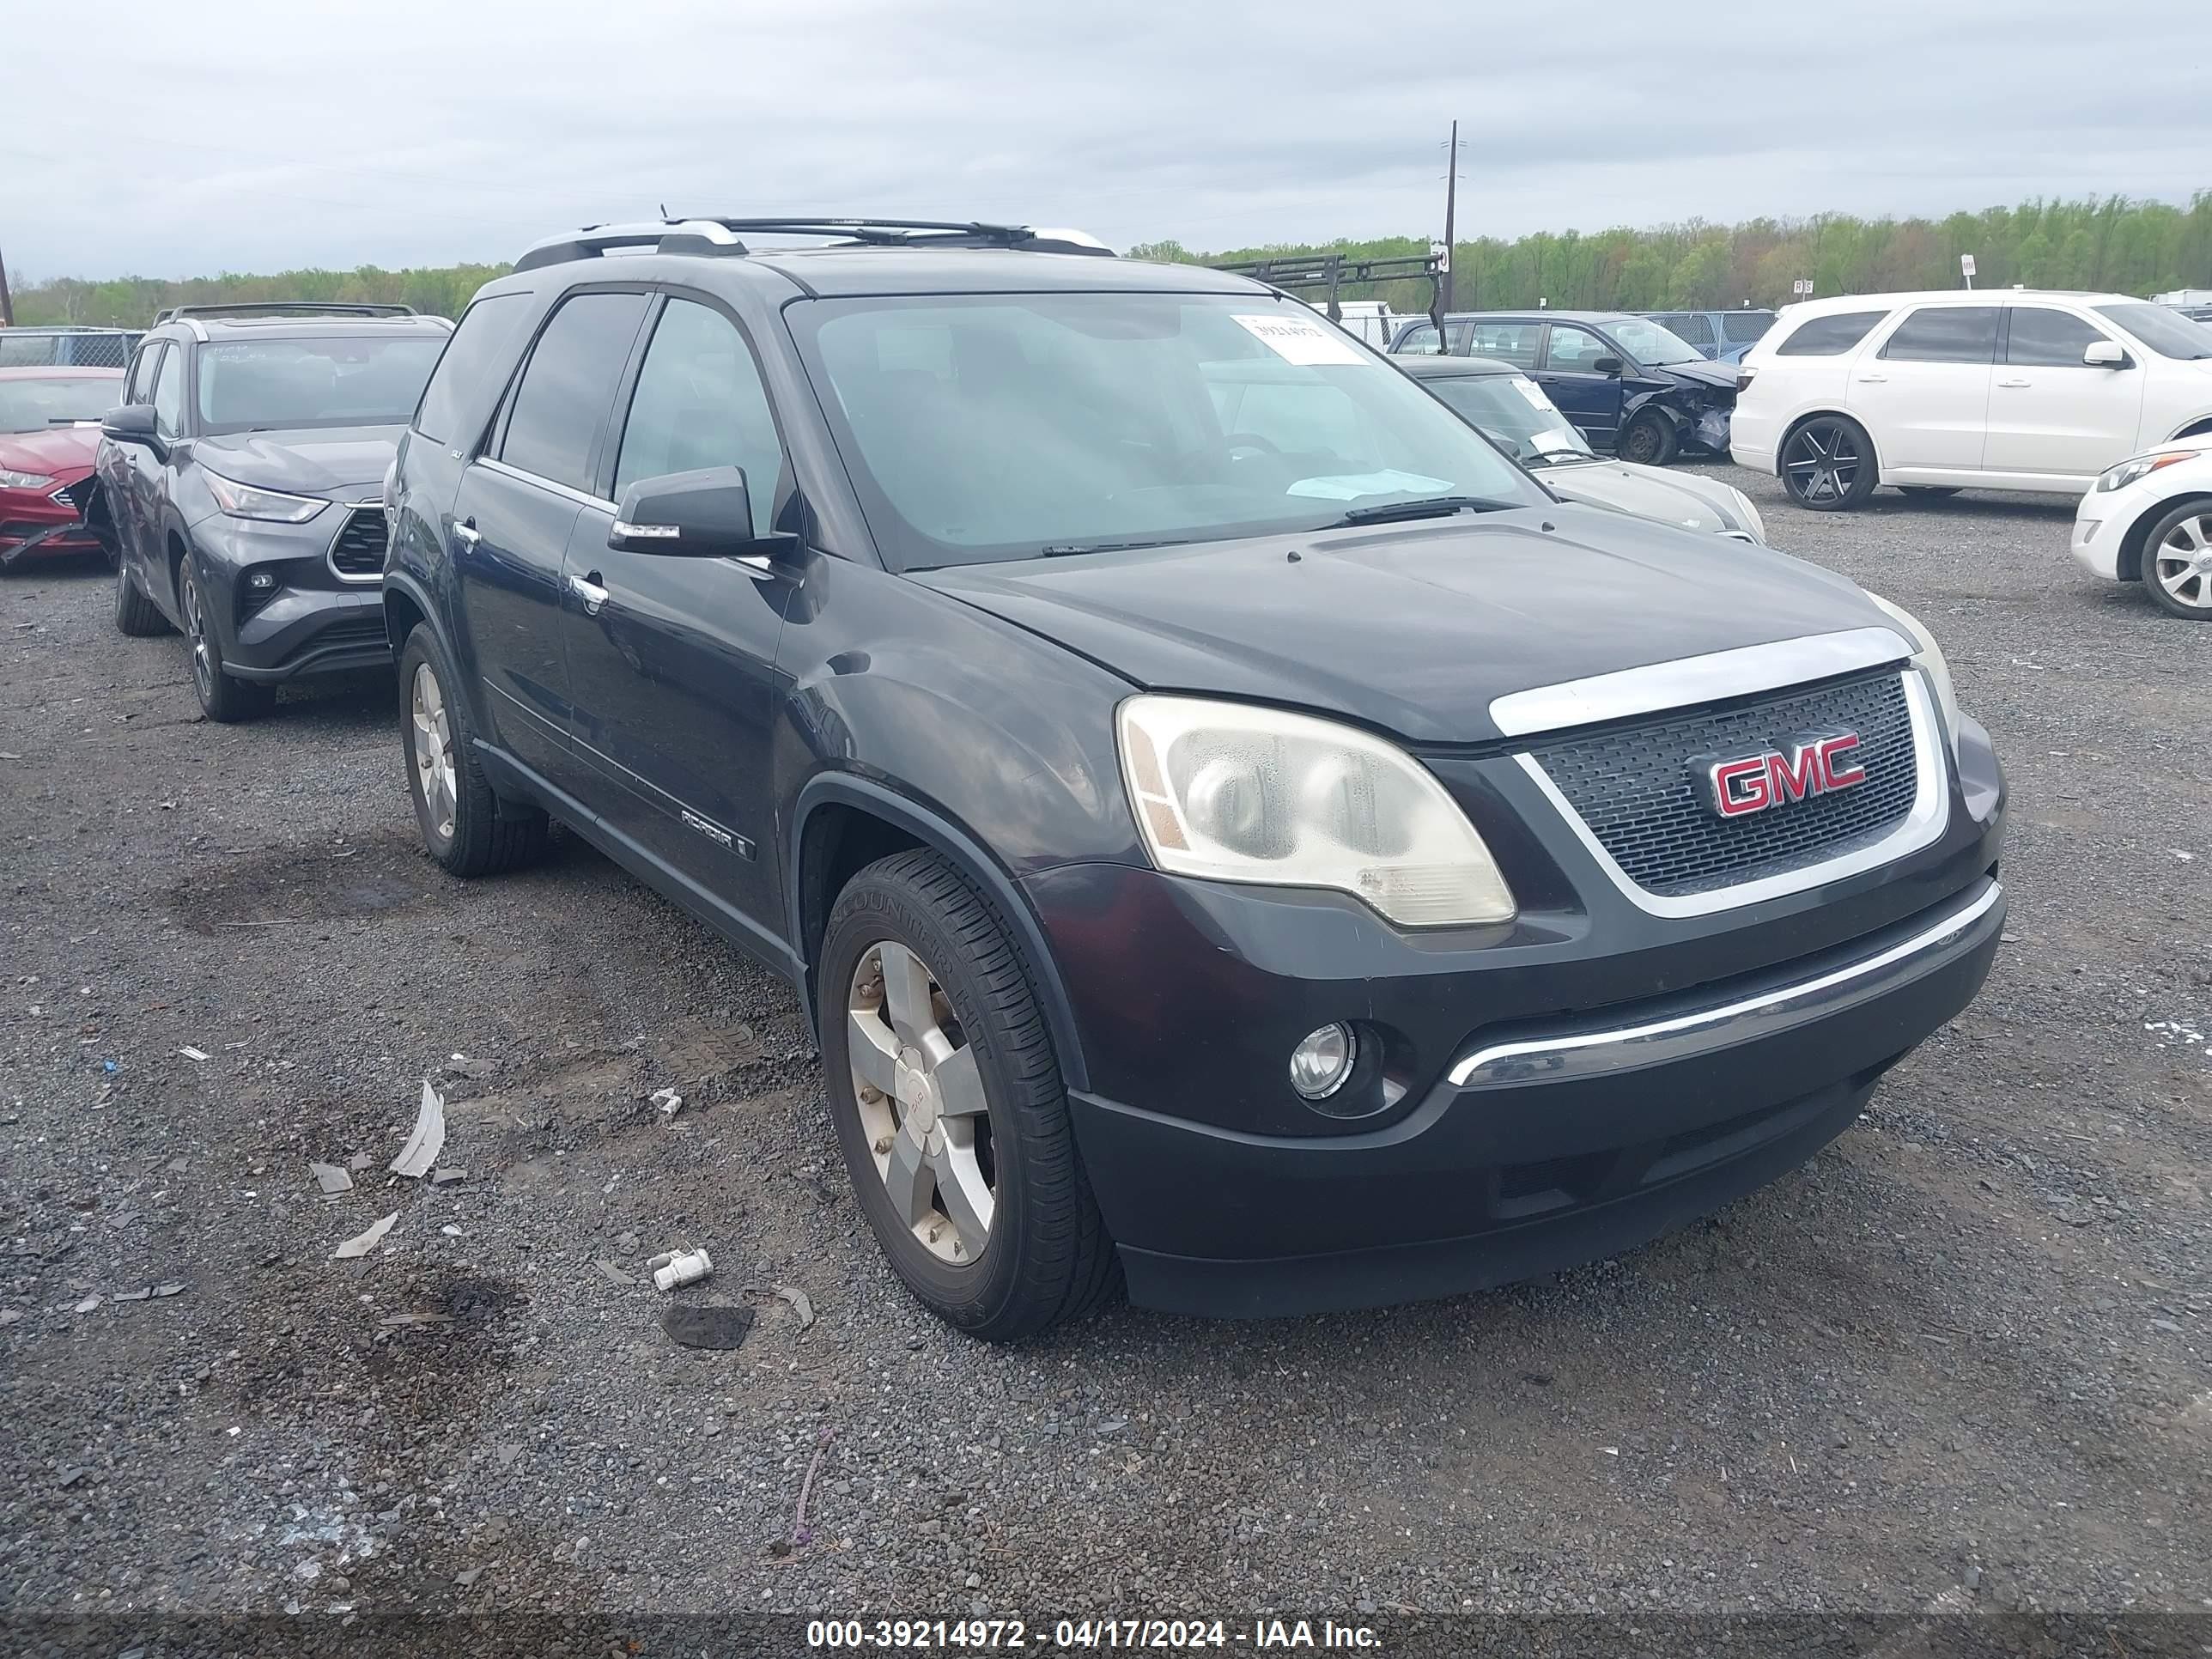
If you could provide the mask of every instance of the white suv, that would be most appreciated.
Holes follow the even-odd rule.
[[[1737,464],[1778,474],[1793,501],[1820,511],[1856,507],[1882,483],[1914,493],[1948,494],[1967,485],[2080,495],[2112,463],[2179,436],[2212,432],[2212,330],[2154,304],[2122,295],[2013,289],[1848,296],[1788,307],[1746,358],[1732,421],[1731,453]]]

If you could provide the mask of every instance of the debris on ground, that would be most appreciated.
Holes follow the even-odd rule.
[[[189,1158],[181,1156],[170,1160],[164,1168],[167,1173],[182,1174],[188,1172]]]
[[[348,1160],[346,1167],[350,1171],[357,1172],[368,1170],[373,1165],[374,1161],[373,1155],[366,1152],[353,1154]]]
[[[96,1310],[104,1299],[97,1293],[87,1297],[74,1306],[73,1311],[79,1314],[89,1313]]]
[[[673,1088],[663,1088],[653,1092],[650,1099],[664,1115],[672,1116],[683,1105],[684,1097]]]
[[[118,1303],[143,1301],[150,1298],[154,1292],[151,1285],[135,1290],[113,1293],[112,1299]]]
[[[619,1286],[633,1286],[638,1282],[634,1276],[625,1272],[612,1261],[600,1257],[594,1261],[594,1267],[610,1282]]]
[[[499,1068],[495,1060],[455,1053],[446,1061],[441,1068],[447,1076],[480,1079],[492,1076]]]
[[[744,1344],[756,1317],[751,1309],[740,1306],[686,1304],[669,1308],[661,1322],[665,1334],[678,1345],[696,1349],[722,1351],[733,1350]]]
[[[409,1178],[419,1178],[433,1165],[443,1146],[446,1133],[443,1099],[428,1079],[423,1080],[416,1123],[400,1152],[387,1167],[392,1172]]]
[[[362,1256],[373,1250],[396,1223],[398,1218],[398,1212],[393,1212],[376,1222],[362,1233],[340,1243],[334,1251],[334,1259],[352,1259]]]
[[[454,1582],[458,1586],[464,1588],[472,1587],[482,1574],[484,1569],[481,1567],[473,1567],[461,1571],[456,1575]]]
[[[818,1431],[817,1443],[799,1493],[789,1547],[793,1550],[805,1547],[811,1540],[811,1532],[806,1522],[806,1512],[816,1476],[827,1446],[836,1437],[837,1430],[826,1425]]]
[[[775,1294],[791,1306],[798,1319],[802,1331],[810,1328],[815,1319],[815,1314],[811,1299],[804,1291],[793,1286],[776,1286]]]
[[[672,1291],[682,1285],[703,1280],[714,1273],[714,1264],[708,1252],[702,1248],[690,1250],[665,1252],[649,1259],[646,1265],[652,1273],[655,1287],[664,1291]]]
[[[155,1299],[167,1298],[181,1293],[185,1287],[183,1282],[168,1282],[155,1285],[152,1294]]]
[[[429,1183],[434,1187],[441,1187],[464,1182],[467,1177],[467,1170],[459,1168],[441,1167],[432,1171]]]
[[[186,1046],[180,1048],[179,1052],[184,1057],[197,1062],[205,1062],[212,1057],[207,1053],[195,1047]]]
[[[380,1327],[389,1328],[407,1328],[449,1324],[453,1322],[453,1315],[430,1312],[408,1312],[384,1317],[379,1321]]]
[[[328,1164],[311,1161],[307,1167],[325,1195],[334,1195],[350,1191],[354,1183],[347,1170]]]

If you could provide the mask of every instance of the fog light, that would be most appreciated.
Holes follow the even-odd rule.
[[[267,570],[255,570],[249,574],[247,580],[248,588],[258,592],[264,592],[272,590],[276,583],[274,574]]]
[[[1293,1089],[1308,1102],[1323,1099],[1340,1089],[1352,1073],[1357,1058],[1357,1041],[1352,1030],[1341,1022],[1329,1024],[1310,1033],[1294,1048],[1288,1067]]]

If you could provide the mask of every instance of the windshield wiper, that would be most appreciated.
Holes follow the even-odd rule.
[[[1127,550],[1183,544],[1178,538],[1152,540],[1046,544],[1039,548],[1039,556],[1047,557],[1076,556],[1101,552]]]
[[[1486,512],[1510,510],[1519,504],[1466,495],[1447,495],[1350,508],[1336,522],[1337,527],[1452,515],[1461,512]]]

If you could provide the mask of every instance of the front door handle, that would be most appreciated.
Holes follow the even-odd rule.
[[[1862,383],[1886,383],[1887,378],[1885,374],[1862,374],[1856,377]]]
[[[2011,389],[2027,388],[2033,384],[2030,380],[2022,379],[2000,380],[1996,383],[1999,387]]]
[[[587,576],[571,574],[568,577],[568,586],[582,601],[585,615],[596,616],[609,596],[609,590],[596,580],[600,573],[593,571]]]
[[[453,526],[453,534],[464,544],[472,547],[481,541],[481,534],[474,526],[473,519],[455,523]]]

